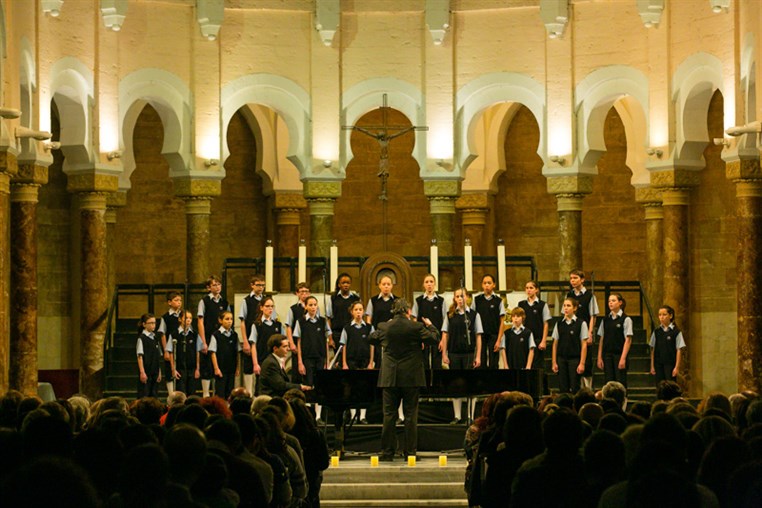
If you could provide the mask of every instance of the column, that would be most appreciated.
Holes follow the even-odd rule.
[[[759,391],[762,387],[762,296],[762,273],[760,269],[762,262],[762,181],[759,177],[760,173],[760,159],[745,160],[726,161],[726,175],[736,183],[737,239],[737,294],[738,346],[738,389]]]
[[[112,193],[107,196],[107,207],[105,216],[106,224],[106,244],[108,273],[107,278],[107,285],[110,300],[113,296],[117,281],[116,277],[115,234],[117,219],[117,210],[122,207],[126,206],[126,191],[119,191],[121,192]]]
[[[9,305],[10,289],[10,266],[11,262],[10,251],[10,179],[17,171],[17,163],[15,155],[6,151],[0,151],[0,393],[4,393],[9,389],[10,343],[10,309]]]
[[[487,235],[486,228],[487,220],[490,210],[490,196],[485,192],[479,192],[477,193],[465,193],[458,198],[455,205],[457,209],[461,211],[461,218],[463,235],[463,239],[468,238],[470,239],[474,255],[479,256],[490,255],[490,239]]]
[[[310,219],[310,239],[308,257],[322,257],[327,259],[330,254],[330,248],[334,239],[333,226],[334,205],[336,200],[341,194],[341,180],[323,181],[309,180],[304,182],[304,195],[309,209]],[[324,291],[330,292],[333,287],[334,280],[329,282],[326,278]],[[310,275],[310,279],[321,278],[320,272],[315,272]],[[305,282],[311,283],[311,280]]]
[[[644,282],[644,289],[656,321],[657,307],[663,304],[663,281],[664,275],[663,266],[663,244],[664,240],[663,229],[663,220],[664,216],[660,191],[649,187],[636,188],[636,201],[642,203],[644,210],[646,230],[646,278]]]
[[[276,229],[274,241],[275,257],[293,257],[297,255],[301,230],[301,212],[307,205],[306,201],[301,193],[276,192],[273,197]],[[286,269],[276,270],[276,281],[273,285],[274,289],[283,292],[291,292],[290,281],[290,272]]]
[[[439,250],[439,256],[453,256],[456,252],[454,241],[454,228],[455,206],[456,199],[460,196],[460,180],[437,180],[424,180],[424,193],[429,200],[432,225],[432,236],[436,239]],[[454,289],[456,274],[461,274],[461,270],[445,267],[440,264],[439,277],[439,290],[442,292]]]
[[[18,166],[19,170],[11,184],[11,298],[10,363],[10,387],[32,397],[37,394],[38,373],[37,324],[38,295],[37,288],[37,208],[39,187],[47,182],[47,166],[25,163]]]
[[[577,175],[548,177],[548,192],[556,195],[559,224],[559,280],[566,280],[570,271],[576,269],[584,269],[583,260],[582,237],[582,208],[584,195],[592,193],[592,175]]]
[[[213,198],[221,195],[221,175],[208,178],[193,178],[186,176],[174,178],[175,194],[185,202],[186,224],[186,276],[188,284],[201,283],[207,279],[211,272],[209,262],[211,202]]]

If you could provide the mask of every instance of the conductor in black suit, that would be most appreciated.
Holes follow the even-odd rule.
[[[396,424],[398,407],[401,399],[403,407],[405,434],[404,456],[416,455],[417,445],[417,425],[419,390],[426,385],[423,364],[423,345],[437,346],[439,338],[438,332],[426,318],[423,323],[411,320],[409,304],[404,298],[396,299],[392,307],[393,318],[378,325],[378,330],[372,333],[369,340],[372,345],[383,348],[383,354],[378,382],[378,386],[383,388],[383,408],[382,453],[379,460],[392,461],[397,447]]]
[[[290,350],[287,336],[280,334],[274,334],[268,340],[267,345],[272,354],[268,355],[261,364],[261,371],[258,385],[261,394],[273,396],[281,396],[290,389],[296,388],[305,391],[310,390],[311,387],[290,382],[290,379],[285,369],[285,360]]]

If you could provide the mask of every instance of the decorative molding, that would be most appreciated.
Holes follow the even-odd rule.
[[[437,197],[445,197],[456,198],[460,196],[461,190],[461,181],[459,180],[424,180],[424,195],[430,198]]]
[[[16,155],[3,149],[0,153],[0,174],[15,175],[18,171],[18,164]]]
[[[117,192],[119,180],[117,175],[105,174],[92,172],[84,173],[69,174],[67,180],[67,191],[75,193],[99,193],[104,195],[104,209],[105,207],[105,194],[111,192]]]
[[[334,212],[335,198],[312,198],[307,200],[310,216],[333,216]]]
[[[18,165],[18,172],[13,176],[12,183],[22,185],[35,185],[39,186],[48,183],[48,167],[43,165],[22,163]]]
[[[690,202],[690,189],[684,187],[678,188],[672,188],[664,189],[662,196],[663,196],[663,206],[687,206]]]
[[[758,198],[762,197],[762,180],[754,179],[756,180],[736,180],[736,198]]]
[[[24,183],[12,181],[11,186],[10,201],[13,203],[38,203],[38,192],[41,184],[29,183]]]
[[[584,194],[570,193],[568,194],[564,193],[562,194],[556,194],[557,200],[557,212],[563,212],[568,211],[579,212],[583,211],[582,210]]]
[[[762,171],[759,158],[751,159],[744,158],[731,161],[727,161],[725,165],[726,169],[726,177],[730,180],[734,181],[743,180],[755,180],[762,179]]]
[[[547,190],[549,194],[588,194],[592,193],[592,187],[593,179],[592,175],[587,175],[580,174],[576,175],[572,175],[552,177],[547,177]]]
[[[128,0],[100,0],[100,10],[105,26],[115,32],[120,31],[125,19],[128,7]]]
[[[452,197],[447,197],[435,196],[433,197],[429,197],[430,212],[432,215],[453,214],[455,213],[455,199]]]
[[[110,208],[118,208],[125,207],[127,203],[127,191],[121,190],[113,193],[110,193],[107,197],[107,206]]]
[[[637,0],[637,9],[645,28],[658,27],[661,21],[661,17],[664,10],[664,0]]]
[[[461,218],[463,226],[485,226],[487,222],[488,209],[480,208],[476,209],[463,209],[462,212]]]
[[[324,45],[328,47],[332,45],[335,35],[338,30],[340,22],[340,0],[316,0],[315,5],[315,28],[318,32],[321,40]]]
[[[646,206],[654,206],[656,205],[661,206],[662,200],[662,191],[653,187],[637,187],[635,190],[635,201],[643,204]]]
[[[224,0],[196,0],[196,10],[197,20],[200,27],[202,36],[208,40],[213,41],[217,39],[224,17]]]
[[[106,200],[107,193],[105,192],[82,191],[78,193],[79,205],[79,210],[101,211],[105,213],[107,207]]]
[[[467,192],[469,193],[464,193],[456,200],[456,208],[463,210],[468,209],[490,209],[490,196],[485,192]]]
[[[546,28],[549,38],[553,39],[562,37],[564,33],[570,17],[569,8],[569,0],[540,0],[540,16]]]
[[[299,226],[301,223],[301,209],[293,208],[279,208],[275,210],[276,214],[276,224],[278,227],[285,226]]]
[[[700,173],[696,171],[679,168],[673,168],[671,169],[651,172],[651,183],[652,187],[659,189],[694,187],[700,185]]]
[[[308,200],[322,198],[339,198],[341,195],[341,181],[337,180],[333,181],[325,181],[305,180],[303,183],[303,191],[304,197]]]
[[[425,9],[425,20],[433,40],[434,45],[441,46],[450,27],[450,0],[426,0]]]
[[[175,191],[175,195],[183,199],[190,198],[209,198],[216,197],[221,195],[221,179],[202,179],[186,177],[178,177],[173,179]]]
[[[653,220],[664,220],[664,212],[663,207],[661,203],[646,203],[644,206],[644,218],[646,221]]]
[[[211,197],[205,196],[183,196],[182,198],[185,203],[185,211],[186,215],[211,215]]]
[[[301,193],[295,193],[277,192],[272,196],[273,208],[277,210],[296,209],[302,209],[307,207],[307,203],[304,197]]]

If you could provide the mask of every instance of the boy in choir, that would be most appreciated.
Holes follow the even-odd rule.
[[[163,378],[165,379],[168,395],[174,391],[174,379],[171,360],[171,356],[168,350],[168,340],[171,340],[170,335],[179,328],[183,299],[182,295],[176,291],[169,291],[167,294],[167,303],[169,308],[167,312],[161,316],[160,322],[156,333],[160,336],[163,354]]]
[[[610,311],[601,321],[598,331],[599,340],[597,360],[598,368],[604,370],[605,383],[612,381],[618,381],[627,388],[628,355],[632,343],[633,331],[632,319],[624,313],[626,302],[620,293],[613,293],[609,296],[608,303]]]
[[[209,293],[199,301],[197,314],[198,320],[198,333],[202,343],[202,346],[199,363],[199,367],[203,396],[206,397],[210,396],[211,381],[214,377],[214,373],[211,359],[209,355],[208,346],[214,332],[219,326],[219,318],[223,311],[230,311],[230,307],[226,299],[221,295],[222,285],[221,281],[216,275],[211,275],[206,282],[206,286]]]
[[[250,282],[251,293],[243,299],[239,313],[242,365],[244,376],[244,386],[249,392],[253,394],[253,388],[254,370],[251,352],[251,342],[248,338],[248,335],[259,311],[261,303],[265,295],[266,279],[262,274],[256,274],[251,277]]]
[[[534,355],[536,347],[532,331],[524,326],[526,315],[525,311],[520,307],[516,307],[511,312],[512,329],[504,332],[500,347],[502,359],[506,369],[528,369],[532,368]]]
[[[479,314],[483,328],[482,345],[483,345],[480,362],[482,368],[498,369],[500,355],[498,338],[503,335],[505,310],[502,299],[494,293],[495,285],[494,277],[490,274],[485,274],[482,279],[482,292],[473,299],[471,308]]]
[[[596,299],[592,291],[588,291],[585,286],[585,273],[580,269],[571,270],[569,274],[571,289],[566,295],[575,299],[579,305],[576,311],[576,318],[585,322],[590,333],[587,339],[587,345],[588,349],[592,347],[593,341],[593,333],[597,315],[599,311]],[[585,369],[581,379],[581,383],[583,387],[592,388],[593,373],[592,371],[593,367],[592,354],[588,354],[585,360]]]

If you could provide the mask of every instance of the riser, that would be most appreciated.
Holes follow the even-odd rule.
[[[364,499],[359,503],[355,500],[329,500],[323,501],[321,498],[321,506],[328,508],[354,508],[361,506],[371,508],[454,508],[467,507],[468,503],[467,499],[428,499],[410,500]]]
[[[401,458],[397,458],[394,463],[382,463],[381,467],[359,467],[353,464],[349,466],[344,466],[330,467],[323,472],[323,489],[327,485],[356,484],[419,483],[426,481],[438,483],[460,483],[462,488],[465,471],[465,460],[461,459],[449,458],[449,465],[445,467],[408,467]],[[423,460],[419,456],[419,463]],[[369,463],[369,458],[364,460]]]
[[[460,482],[443,483],[439,482],[413,483],[387,483],[381,484],[377,483],[341,484],[322,484],[320,495],[321,500],[355,500],[376,499],[380,498],[413,500],[418,499],[454,499],[465,497],[462,478]]]

